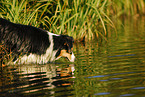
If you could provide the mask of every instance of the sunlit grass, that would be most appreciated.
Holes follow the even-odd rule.
[[[140,14],[145,12],[144,9],[144,0],[125,0],[121,1],[113,0],[73,0],[69,1],[65,0],[66,1],[54,0],[36,0],[38,1],[30,0],[1,0],[0,3],[1,4],[0,9],[0,17],[5,18],[13,22],[18,23],[29,25],[32,25],[36,27],[40,27],[54,33],[59,34],[67,34],[73,36],[75,40],[80,40],[84,39],[87,40],[91,40],[95,38],[103,37],[105,39],[106,36],[108,32],[106,26],[106,25],[115,28],[114,24],[110,18],[115,16],[119,16],[123,14],[129,15]]]

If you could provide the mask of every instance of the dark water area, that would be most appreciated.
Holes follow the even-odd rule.
[[[76,59],[75,63],[69,63],[63,59],[59,60],[55,63],[40,65],[32,64],[18,65],[12,66],[14,65],[6,66],[1,68],[0,81],[0,97],[145,97],[145,24],[144,17],[136,19],[132,19],[116,20],[117,30],[117,37],[114,30],[110,28],[109,30],[108,41],[100,40],[96,41],[88,42],[84,44],[79,43],[75,44],[74,50],[75,56],[76,54]]]

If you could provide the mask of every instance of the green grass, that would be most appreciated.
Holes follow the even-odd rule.
[[[95,38],[98,38],[103,37],[103,39],[107,39],[105,37],[107,36],[108,32],[106,26],[110,26],[115,29],[115,27],[111,19],[109,18],[116,17],[120,16],[124,14],[125,14],[129,16],[132,15],[140,14],[144,14],[145,12],[144,4],[144,0],[92,0],[1,0],[0,3],[0,17],[10,20],[12,22],[29,25],[31,25],[36,27],[40,27],[54,33],[59,34],[66,34],[74,37],[75,40],[80,40],[84,39],[87,40],[91,40]]]

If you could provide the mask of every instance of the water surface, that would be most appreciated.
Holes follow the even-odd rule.
[[[110,28],[109,36],[107,42],[105,41],[96,40],[82,44],[80,43],[75,44],[74,51],[77,59],[75,63],[68,63],[65,59],[59,60],[55,63],[46,64],[40,65],[34,64],[30,64],[11,66],[6,66],[1,68],[0,87],[0,97],[20,97],[18,96],[25,97],[145,97],[145,39],[144,18],[139,19],[126,19],[122,21],[118,20],[116,21],[117,29],[117,37],[114,33],[116,32]]]

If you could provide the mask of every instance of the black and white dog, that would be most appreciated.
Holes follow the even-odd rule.
[[[10,49],[14,58],[13,61],[15,63],[23,64],[24,62],[25,64],[32,63],[37,63],[42,64],[54,61],[60,58],[61,57],[66,57],[70,60],[68,61],[74,62],[75,58],[75,57],[72,51],[73,49],[73,41],[74,41],[72,37],[65,35],[58,35],[54,34],[42,29],[31,26],[26,25],[16,24],[4,19],[0,18],[0,44],[4,44],[9,51]]]

